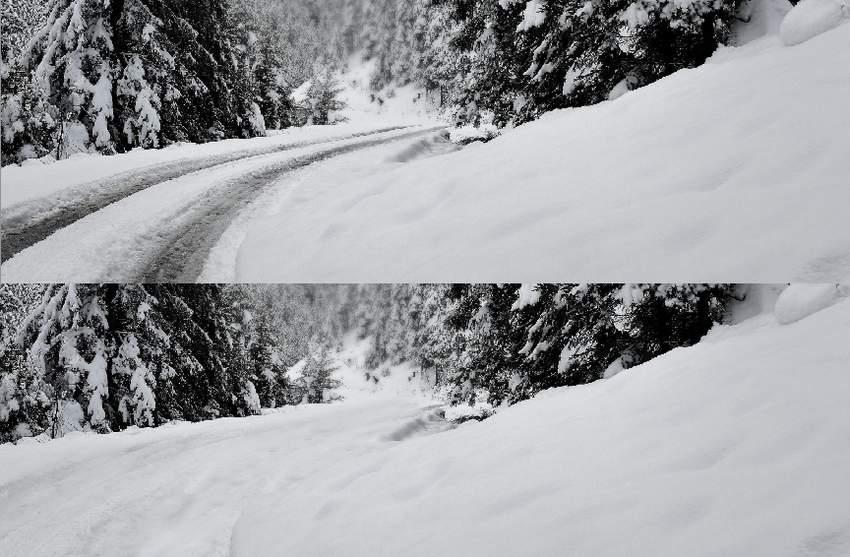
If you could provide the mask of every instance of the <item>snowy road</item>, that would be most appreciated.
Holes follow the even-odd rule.
[[[411,142],[436,132],[436,128],[397,126],[317,140],[271,145],[135,169],[90,183],[75,186],[3,210],[3,279],[10,281],[49,281],[73,279],[80,281],[167,281],[194,282],[199,278],[211,250],[236,216],[265,190],[290,172],[340,155],[391,143]]]
[[[77,556],[219,556],[230,555],[231,531],[246,506],[258,497],[279,494],[284,505],[286,492],[302,482],[309,484],[327,475],[348,474],[359,458],[386,450],[427,429],[415,426],[424,417],[426,422],[435,410],[409,400],[379,398],[335,405],[290,407],[281,412],[259,417],[170,426],[154,430],[136,430],[114,435],[68,438],[42,446],[0,447],[0,554],[35,557],[56,555]]]

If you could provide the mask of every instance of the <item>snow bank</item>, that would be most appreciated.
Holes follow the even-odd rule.
[[[783,19],[780,29],[780,36],[784,44],[790,46],[799,44],[836,27],[850,18],[850,4],[845,0],[801,0]]]
[[[832,284],[795,284],[784,290],[777,300],[774,311],[777,321],[781,324],[788,324],[796,322],[828,307],[835,303],[842,297],[850,294],[850,289]]]
[[[779,326],[769,313],[733,327],[719,327],[697,346],[678,350],[612,378],[582,387],[554,390],[503,411],[483,423],[467,423],[454,430],[395,443],[382,452],[360,456],[297,485],[253,502],[238,519],[231,538],[230,554],[234,557],[277,555],[593,555],[597,556],[838,555],[850,555],[850,521],[847,514],[850,419],[849,343],[850,303],[845,301],[789,326]]]
[[[453,128],[449,131],[450,135],[450,139],[453,143],[464,144],[470,143],[476,141],[481,141],[486,142],[498,136],[500,131],[492,124],[483,124],[478,127],[469,125]]]
[[[703,66],[680,72],[610,102],[579,109],[557,111],[505,133],[487,144],[476,144],[455,153],[420,160],[359,178],[339,175],[335,187],[315,189],[308,179],[298,189],[310,201],[294,206],[283,204],[275,214],[254,220],[241,247],[237,280],[251,282],[300,282],[314,280],[352,282],[461,282],[498,280],[520,282],[571,280],[593,282],[631,280],[773,282],[779,277],[789,281],[841,281],[850,277],[850,237],[847,233],[847,156],[850,151],[850,83],[845,72],[850,65],[850,25],[845,25],[789,49],[774,36],[737,48],[724,48]]]
[[[736,21],[732,29],[732,40],[733,44],[740,46],[766,36],[778,34],[782,22],[787,13],[792,9],[792,4],[787,0],[748,0],[743,2],[738,12]]]

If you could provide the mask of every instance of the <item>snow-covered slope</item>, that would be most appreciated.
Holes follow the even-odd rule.
[[[835,556],[850,554],[850,519],[847,512],[850,460],[850,301],[845,301],[790,325],[780,325],[770,313],[731,327],[718,328],[696,347],[680,349],[608,380],[581,387],[548,391],[482,422],[388,446],[385,451],[353,457],[306,482],[251,503],[233,528],[232,557],[276,555],[559,555],[718,556],[722,555]]]
[[[850,112],[847,100],[850,96],[850,25],[841,25],[794,46],[784,46],[776,35],[753,41],[741,47],[721,49],[709,62],[597,106],[555,112],[512,131],[486,145],[474,144],[459,152],[412,162],[353,179],[341,175],[316,189],[308,179],[299,184],[303,203],[281,206],[276,214],[256,220],[241,248],[238,279],[249,281],[302,281],[311,279],[374,282],[501,280],[523,282],[569,279],[588,281],[630,280],[771,282],[777,280],[841,280],[850,276],[850,236],[847,232],[847,208],[850,204]]]

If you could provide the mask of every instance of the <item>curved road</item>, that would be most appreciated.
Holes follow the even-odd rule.
[[[211,250],[237,215],[285,174],[330,158],[388,143],[414,140],[442,129],[397,126],[330,139],[289,144],[179,161],[137,169],[94,182],[69,188],[48,199],[39,199],[3,210],[0,222],[4,280],[42,281],[52,279],[51,265],[61,266],[63,256],[76,251],[83,254],[75,259],[92,259],[93,267],[102,266],[102,273],[71,279],[140,282],[194,282],[198,280]],[[148,217],[155,228],[142,221],[136,226],[132,221],[141,215]],[[131,238],[126,235],[135,225],[141,232]],[[105,240],[109,249],[100,249],[96,242]],[[113,241],[109,242],[110,229],[115,229]],[[168,196],[178,193],[172,205]]]

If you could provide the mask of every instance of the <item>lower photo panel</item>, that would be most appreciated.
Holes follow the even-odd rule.
[[[250,557],[280,555],[850,555],[850,524],[846,514],[850,449],[850,287],[834,284],[425,284],[268,285],[0,284],[0,555],[149,555]]]

